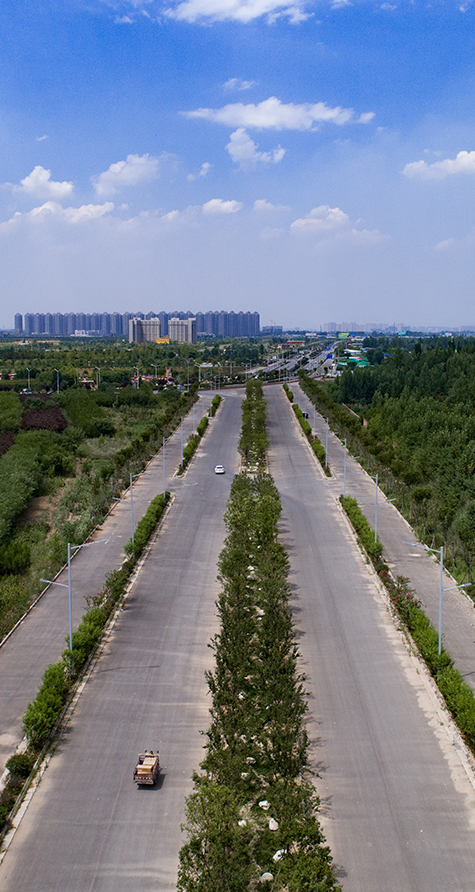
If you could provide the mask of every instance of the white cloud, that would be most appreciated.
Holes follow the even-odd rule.
[[[373,112],[366,112],[368,113],[363,113],[358,117],[357,122],[358,123],[366,124],[371,122],[374,117],[375,117],[375,113]]]
[[[291,225],[291,229],[297,231],[315,233],[337,229],[349,225],[349,219],[348,215],[338,208],[331,208],[327,205],[322,205],[311,210],[304,218],[300,218],[294,221]]]
[[[72,207],[64,208],[55,202],[49,201],[40,207],[32,210],[28,216],[32,217],[49,214],[59,217],[68,223],[75,224],[99,218],[112,211],[114,207],[113,202],[107,202],[102,205],[92,205],[94,204],[83,205],[77,208]]]
[[[186,176],[189,181],[194,181],[199,177],[203,177],[207,176],[213,165],[208,162],[204,162],[201,166],[199,173],[196,175],[191,174],[191,173]]]
[[[304,104],[282,103],[277,97],[271,97],[258,104],[249,104],[237,103],[229,104],[220,109],[200,108],[193,111],[181,113],[191,119],[197,118],[226,125],[247,128],[286,130],[314,130],[318,125],[329,122],[342,126],[354,119],[354,109],[346,109],[339,107],[332,108],[323,102],[312,104]],[[367,123],[374,117],[373,113],[363,113],[357,120],[362,123]]]
[[[258,152],[258,146],[250,137],[244,128],[239,128],[230,135],[230,142],[226,145],[226,149],[229,153],[233,162],[237,164],[243,169],[254,169],[259,162],[266,164],[271,163],[279,163],[282,159],[286,151],[280,145],[269,152]]]
[[[230,78],[223,85],[225,89],[233,89],[237,90],[242,91],[249,89],[255,85],[256,81],[248,81],[242,80],[238,78]]]
[[[72,225],[83,223],[92,220],[98,219],[111,212],[114,208],[113,202],[107,202],[102,205],[83,205],[77,208],[74,207],[64,208],[58,202],[52,201],[47,201],[43,205],[39,206],[24,214],[17,211],[11,219],[0,224],[0,229],[6,231],[19,224],[22,220],[36,222],[43,222],[49,219],[55,218]]]
[[[309,17],[305,10],[306,0],[252,0],[181,0],[165,10],[165,15],[170,18],[189,22],[210,21],[237,21],[243,23],[248,23],[264,15],[270,23],[281,17],[288,17],[291,22],[296,23],[304,20]]]
[[[277,206],[269,202],[265,199],[258,199],[254,201],[253,210],[259,212],[264,211],[268,211],[279,210],[283,209],[283,206]]]
[[[449,250],[456,245],[455,239],[451,237],[440,242],[435,246],[435,250],[440,251],[444,251]]]
[[[475,151],[460,151],[457,155],[455,159],[446,159],[429,164],[423,160],[406,164],[402,172],[406,176],[410,178],[419,178],[427,180],[432,179],[444,179],[448,176],[461,173],[471,175],[475,175]]]
[[[108,170],[91,179],[98,196],[106,196],[115,194],[118,190],[125,186],[134,186],[140,183],[150,182],[157,178],[159,174],[160,158],[147,154],[141,155],[129,154],[126,160],[111,164]]]
[[[48,139],[50,137],[46,134],[36,138],[36,141],[40,142]]]
[[[241,210],[244,204],[235,200],[231,200],[225,201],[226,200],[216,198],[209,201],[202,206],[202,212],[205,214],[228,214],[235,213]]]
[[[23,192],[37,198],[60,199],[72,193],[74,187],[72,182],[56,182],[51,180],[51,171],[44,168],[40,165],[37,165],[30,174],[21,181],[21,185],[13,187],[14,191],[19,192]]]

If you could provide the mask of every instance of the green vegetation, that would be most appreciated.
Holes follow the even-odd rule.
[[[454,666],[454,661],[442,646],[440,655],[438,651],[438,633],[423,610],[414,590],[410,588],[409,580],[399,576],[394,580],[387,567],[382,561],[382,546],[380,542],[374,543],[374,534],[355,500],[347,497],[341,497],[341,502],[352,523],[359,540],[372,560],[376,570],[386,586],[392,606],[409,632],[421,656],[435,680],[449,710],[471,751],[475,754],[475,696],[472,690],[463,679],[462,675]]]
[[[0,418],[6,426],[13,424],[11,406],[16,407],[15,424],[23,428],[26,420],[31,429],[7,432],[11,439],[0,461],[0,638],[8,633],[42,589],[41,577],[52,578],[65,562],[68,542],[82,543],[97,525],[102,522],[112,503],[129,485],[130,473],[136,474],[144,468],[153,452],[161,447],[163,437],[171,431],[196,398],[195,387],[182,394],[175,388],[156,394],[147,386],[139,389],[125,388],[117,394],[104,388],[95,392],[72,388],[58,397],[61,406],[50,397],[29,396],[0,392]]]
[[[12,756],[6,766],[10,773],[4,790],[0,796],[0,833],[4,832],[8,823],[8,817],[21,791],[24,781],[29,775],[44,746],[48,743],[74,687],[92,653],[100,642],[106,624],[124,593],[131,573],[161,518],[170,498],[168,491],[165,496],[160,495],[153,499],[135,531],[135,554],[131,554],[119,570],[115,570],[106,576],[106,585],[103,591],[87,600],[87,609],[77,629],[72,636],[72,650],[66,649],[58,662],[47,667],[37,696],[28,706],[23,717],[23,729],[28,741],[28,748],[25,754]]]
[[[258,380],[249,380],[246,384],[246,396],[242,404],[242,426],[239,447],[243,461],[246,465],[261,469],[266,463],[266,453],[268,442],[266,431],[266,405],[263,395],[262,383]]]
[[[186,445],[183,450],[183,459],[180,465],[178,473],[182,474],[188,465],[197,448],[209,422],[209,416],[203,416],[203,417],[197,427],[196,432],[190,436]],[[214,408],[215,413],[222,399],[220,396],[214,398],[212,405],[218,400]]]
[[[331,476],[331,473],[327,463],[325,450],[317,436],[314,437],[311,426],[298,406],[294,404],[292,407],[305,435],[312,447],[314,453],[318,459],[327,476]]]
[[[13,391],[8,391],[4,392],[0,392],[0,432],[18,431],[20,427],[23,410],[18,394]]]
[[[134,555],[136,560],[140,557],[160,519],[167,504],[169,498],[160,493],[151,502],[146,512],[138,523],[134,533],[134,545],[130,539],[124,549],[125,553],[129,556]]]
[[[340,501],[354,528],[357,534],[359,541],[375,565],[380,561],[382,553],[382,546],[378,537],[375,542],[374,530],[372,530],[366,518],[361,511],[355,499],[347,496],[341,496]]]
[[[292,391],[286,383],[283,383],[283,388],[290,402],[293,403],[294,397],[294,395]]]
[[[214,417],[219,406],[222,400],[222,398],[218,393],[213,399],[211,405],[209,413],[210,417]]]
[[[305,679],[298,667],[299,652],[294,637],[287,578],[289,566],[287,555],[278,541],[277,525],[281,511],[280,499],[272,477],[260,471],[254,476],[243,474],[235,476],[225,518],[228,535],[218,564],[222,591],[217,603],[220,629],[211,642],[215,657],[215,670],[206,675],[212,700],[211,719],[200,773],[194,774],[194,790],[187,800],[184,830],[188,836],[181,850],[178,883],[178,892],[221,892],[261,888],[277,892],[328,892],[339,889],[333,873],[331,856],[317,819],[318,801],[312,782],[308,761],[308,740],[305,724],[306,704]],[[261,424],[254,424],[254,412],[260,413],[261,388],[251,381],[243,405],[243,432],[246,424],[246,447],[250,457],[260,453],[263,441]]]
[[[445,563],[459,583],[471,581],[475,567],[475,427],[474,392],[475,370],[475,340],[467,339],[459,342],[415,344],[412,352],[397,345],[370,368],[345,371],[339,382],[326,387],[305,376],[301,378],[301,386],[341,435],[347,437],[350,450],[358,454],[361,462],[370,473],[378,472],[381,486],[388,496],[395,497],[397,506],[410,522],[420,539],[432,547],[444,546]],[[358,418],[351,414],[342,402],[350,403]]]

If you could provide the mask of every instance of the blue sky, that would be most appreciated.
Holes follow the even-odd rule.
[[[103,0],[4,0],[0,10],[0,327],[12,327],[14,312],[194,310],[259,310],[262,322],[314,329],[332,320],[413,325],[474,326],[475,236],[475,8],[470,2],[448,3],[275,0]]]

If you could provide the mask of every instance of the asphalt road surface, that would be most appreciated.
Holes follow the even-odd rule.
[[[283,512],[280,530],[291,560],[295,618],[301,651],[311,693],[309,730],[312,737],[314,763],[321,776],[316,783],[322,802],[324,826],[345,892],[472,892],[475,887],[475,797],[473,776],[467,775],[424,674],[409,655],[390,618],[376,579],[364,562],[346,520],[338,506],[335,489],[320,470],[281,387],[269,387],[264,389],[268,404],[269,466],[282,496]]]
[[[384,492],[378,489],[377,529],[384,551],[384,556],[393,574],[408,577],[435,628],[439,629],[439,603],[440,565],[431,554],[422,549],[406,543],[419,543],[408,523],[391,503],[387,502]],[[463,589],[455,589],[456,581],[445,572],[443,586],[442,636],[444,645],[467,683],[475,690],[475,609],[472,601],[464,593]],[[365,473],[356,460],[347,456],[346,494],[355,498],[371,526],[375,527],[376,499],[375,480]],[[329,433],[328,460],[334,476],[330,482],[336,497],[344,490],[344,447],[334,434]],[[324,446],[326,431],[325,420],[315,413],[316,433]],[[296,383],[292,388],[297,397],[300,390],[300,406],[305,409],[305,397]],[[308,400],[307,409],[310,425],[314,422],[313,408]]]
[[[46,667],[59,659],[66,646],[65,637],[69,629],[68,590],[53,584],[10,637],[0,648],[0,776],[6,762],[22,738],[21,718],[29,702],[35,697]],[[95,594],[103,589],[106,573],[121,566],[124,556],[123,548],[131,536],[131,510],[129,492],[123,494],[124,501],[119,502],[90,540],[108,540],[80,550],[72,562],[73,628],[76,628],[86,608],[85,597]],[[145,473],[135,480],[133,490],[134,524],[136,526],[154,496],[163,491],[163,456],[162,451],[151,460]],[[181,428],[165,442],[165,472],[167,489],[173,489],[173,476],[181,460]],[[200,396],[199,402],[184,420],[183,429],[184,444],[192,432],[194,419],[196,425],[209,407],[213,394],[205,393]],[[67,569],[58,577],[58,581],[67,585]]]
[[[223,514],[237,460],[236,447],[240,424],[239,397],[230,393],[184,480],[176,482],[176,500],[150,552],[112,635],[77,706],[68,729],[30,805],[0,869],[0,889],[4,892],[162,892],[176,888],[176,872],[184,798],[191,788],[190,772],[199,765],[203,742],[198,731],[208,725],[206,687],[202,672],[212,665],[212,651],[206,646],[215,628],[216,562],[224,536]],[[309,724],[324,826],[345,892],[472,892],[475,887],[475,797],[473,777],[454,744],[449,725],[419,664],[408,652],[387,611],[377,580],[365,563],[337,502],[335,484],[325,478],[302,435],[281,386],[265,388],[268,403],[269,465],[283,498],[281,533],[291,559],[291,583],[298,640],[311,694]],[[131,782],[136,754],[143,748],[160,748],[163,769],[160,787],[140,790]],[[218,478],[212,471],[216,463],[224,463],[227,474]]]
[[[225,532],[223,517],[233,476],[238,469],[237,442],[241,424],[240,395],[228,393],[184,479],[174,481],[176,499],[163,527],[156,538],[107,645],[81,697],[65,734],[25,815],[0,870],[0,887],[3,892],[160,892],[175,889],[185,796],[191,791],[191,770],[198,769],[204,741],[199,730],[208,728],[208,704],[204,671],[214,663],[208,643],[216,627],[215,600],[217,596],[216,565]],[[158,786],[142,789],[133,783],[132,775],[137,755],[144,749],[159,749],[163,768]],[[226,475],[214,475],[214,465],[224,463]]]

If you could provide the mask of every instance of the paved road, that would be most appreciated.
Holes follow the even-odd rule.
[[[394,575],[401,575],[409,578],[435,628],[439,629],[439,590],[440,564],[421,548],[412,548],[404,542],[418,542],[406,521],[391,503],[386,502],[384,492],[378,490],[378,534],[384,548],[384,555]],[[442,627],[444,644],[468,684],[475,690],[475,609],[471,600],[460,590],[453,589],[443,593],[443,610]],[[373,529],[375,524],[375,482],[354,459],[349,458],[347,463],[346,494],[355,497]],[[334,475],[332,485],[336,496],[343,492],[344,478],[344,449],[337,437],[330,433],[329,442],[329,463]],[[324,445],[326,425],[324,419],[316,414],[316,434]],[[448,589],[457,583],[445,573],[443,587]],[[313,410],[308,402],[309,423],[313,425]],[[305,395],[300,392],[300,406],[305,407]],[[293,388],[296,395],[300,388],[295,384]]]
[[[36,606],[0,650],[0,776],[3,772],[6,761],[22,738],[21,717],[27,705],[35,696],[47,665],[58,660],[65,647],[65,637],[69,628],[67,589],[52,585]],[[122,549],[131,536],[131,514],[129,494],[125,492],[126,501],[119,503],[91,540],[107,538],[108,542],[81,549],[72,564],[73,610],[73,628],[77,626],[86,606],[84,598],[101,590],[107,573],[120,566],[124,556]],[[149,464],[146,473],[136,480],[133,488],[134,520],[135,526],[156,494],[163,491],[163,461],[161,452]],[[173,475],[181,461],[181,432],[180,427],[167,441],[165,449],[165,471],[168,490],[174,488]],[[193,410],[196,425],[209,407],[213,394],[203,394]],[[193,411],[184,420],[184,444],[193,429]],[[67,583],[67,572],[58,577],[58,582]]]
[[[281,387],[264,388],[269,407],[270,470],[281,493],[283,508],[281,532],[290,556],[296,626],[310,692],[310,732],[314,741],[313,755],[321,777],[316,784],[323,803],[323,824],[346,892],[472,892],[475,887],[475,792],[450,738],[427,681],[408,654],[389,617],[375,575],[371,575],[356,546],[346,520],[339,509],[334,485],[321,474]]]
[[[233,475],[238,469],[237,443],[241,418],[240,405],[242,394],[229,392],[184,479],[175,481],[176,500],[138,576],[108,644],[76,708],[71,723],[29,807],[0,870],[1,892],[163,892],[176,889],[177,856],[182,841],[180,830],[185,796],[191,789],[191,770],[198,769],[204,743],[199,731],[209,725],[204,669],[212,667],[213,657],[208,642],[216,627],[215,600],[217,596],[216,565],[225,532],[223,518]],[[137,788],[131,779],[136,756],[144,748],[160,749],[163,770],[158,788]],[[214,476],[214,465],[224,463],[226,475]]]

